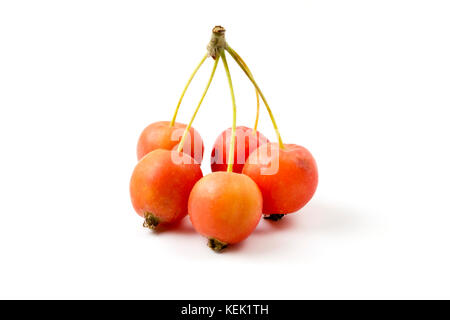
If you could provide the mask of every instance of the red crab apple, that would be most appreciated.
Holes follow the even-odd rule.
[[[196,231],[209,239],[208,245],[215,251],[220,251],[228,245],[237,243],[248,237],[256,227],[262,216],[262,198],[261,193],[256,184],[247,176],[231,172],[214,172],[200,179],[195,185],[190,195],[188,207],[190,219]]]
[[[301,146],[293,144],[286,144],[281,149],[277,143],[270,143],[257,149],[249,156],[243,169],[243,173],[251,178],[259,187],[263,196],[263,213],[273,220],[277,220],[285,214],[293,213],[297,211],[307,204],[314,194],[318,183],[318,174],[316,162],[310,152],[305,148]]]
[[[244,126],[238,126],[236,129],[236,137],[234,149],[234,157],[233,172],[241,173],[248,156],[256,149],[264,144],[268,143],[269,141],[264,135],[259,132]],[[217,138],[213,147],[211,157],[211,169],[213,172],[220,171],[226,171],[228,164],[228,153],[230,148],[231,134],[231,128],[229,128],[222,132]]]
[[[186,126],[187,125],[175,122],[173,126],[170,126],[170,121],[159,121],[151,124],[144,129],[139,138],[137,148],[137,156],[139,161],[141,159],[147,154],[152,151],[157,149],[174,150],[180,141]],[[189,135],[184,144],[182,151],[191,156],[197,163],[201,163],[203,156],[204,147],[202,139],[199,133],[192,127],[189,129]]]
[[[145,219],[144,226],[154,229],[160,224],[171,224],[177,222],[187,215],[188,211],[188,203],[189,195],[194,185],[203,175],[199,164],[193,162],[191,157],[181,152],[157,149],[144,156],[137,164],[133,172],[130,183],[130,193],[133,206],[136,212]]]

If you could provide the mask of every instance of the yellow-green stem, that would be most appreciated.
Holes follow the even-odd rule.
[[[179,100],[176,108],[174,114],[170,123],[170,127],[172,127],[175,123],[176,118],[179,110],[179,108],[186,92],[195,75],[206,59],[207,59],[208,55],[206,53],[205,55],[195,69],[191,75],[183,91]]]
[[[226,49],[233,58],[241,68],[253,84],[256,89],[261,97],[265,105],[270,117],[275,131],[278,139],[279,146],[283,149],[284,147],[277,125],[272,112],[268,104],[266,99],[261,90],[254,79],[247,66],[247,68],[246,68],[242,59],[243,58],[239,58],[237,54],[231,47],[227,46]]]
[[[195,118],[202,103],[204,99],[212,81],[218,64],[219,58],[217,58],[214,63],[214,64],[209,80],[200,100],[197,107],[196,108],[187,127],[186,127],[184,132],[177,149],[178,152],[181,152],[183,148],[184,142],[189,131]]]
[[[256,115],[253,133],[257,133],[256,132],[258,126],[260,109],[260,103],[258,90],[255,87],[256,98],[257,106]],[[240,56],[231,48],[230,49],[232,50],[236,57],[240,61],[243,66],[252,77],[253,77],[252,73],[251,72],[246,64]]]
[[[222,50],[220,54],[221,55],[228,80],[232,102],[233,108],[233,120],[231,138],[229,152],[228,163],[227,172],[232,172],[234,159],[234,150],[236,131],[236,105],[234,92],[231,77],[226,58],[224,51]]]
[[[259,120],[260,106],[259,94],[257,90],[255,88],[256,93],[257,105],[256,115],[254,127],[253,132],[253,134],[255,134],[257,130]]]

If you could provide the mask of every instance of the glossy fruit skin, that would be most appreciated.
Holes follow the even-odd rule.
[[[262,214],[262,195],[256,184],[248,177],[244,175],[231,172],[216,172],[208,175],[199,180],[194,187],[189,198],[189,217],[195,229],[202,235],[211,239],[216,239],[227,244],[235,244],[245,239],[253,232],[261,218]]]
[[[244,126],[238,126],[236,129],[236,139],[234,151],[234,155],[233,172],[241,173],[247,158],[253,151],[264,144],[268,143],[269,141],[264,135],[259,132]],[[229,128],[222,132],[217,138],[214,144],[211,155],[211,169],[213,172],[220,171],[226,171],[228,164],[228,155],[231,138],[231,128]]]
[[[264,214],[286,214],[296,212],[306,205],[315,193],[318,183],[318,172],[316,163],[310,152],[305,148],[301,146],[293,144],[285,144],[285,149],[280,149],[278,144],[271,143],[259,148],[250,155],[243,169],[243,174],[248,175],[258,186],[262,192],[264,204],[263,211]],[[278,161],[279,164],[277,172],[271,175],[263,175],[260,170],[263,168],[269,168]]]
[[[175,150],[187,125],[176,122],[171,128],[169,121],[161,121],[150,124],[143,130],[139,138],[137,148],[137,156],[138,160],[142,159],[145,155],[154,150],[158,149]],[[200,164],[202,162],[204,147],[202,139],[199,133],[192,127],[189,129],[189,137],[185,141],[183,150],[187,154],[194,158],[196,162]]]
[[[158,149],[151,152],[141,159],[136,166],[133,172],[130,183],[130,191],[131,199],[134,209],[140,216],[144,217],[146,213],[150,213],[157,218],[161,224],[168,224],[177,222],[187,215],[188,201],[190,192],[195,184],[203,175],[199,164],[194,164],[191,157],[185,154],[180,152]],[[178,164],[173,162],[171,157],[182,159],[183,163]]]

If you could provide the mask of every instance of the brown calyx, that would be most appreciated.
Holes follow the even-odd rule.
[[[209,238],[208,241],[208,247],[209,247],[216,252],[220,252],[225,249],[229,245],[226,243],[222,242],[219,240],[213,238]]]
[[[278,221],[282,219],[285,215],[286,214],[272,214],[268,215],[264,215],[264,219],[274,221]]]
[[[143,227],[148,228],[154,230],[158,226],[160,222],[159,218],[148,212],[147,211],[144,215],[144,220]]]

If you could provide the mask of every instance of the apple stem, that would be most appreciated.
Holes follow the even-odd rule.
[[[255,88],[256,97],[257,107],[256,112],[256,116],[253,133],[255,134],[257,130],[259,120],[260,106],[260,102],[258,90]],[[235,52],[234,53],[236,57],[240,61],[242,65],[249,74],[253,77],[253,76],[251,72],[246,64],[240,56]],[[233,50],[232,48],[231,50]]]
[[[234,150],[236,135],[236,105],[234,91],[231,77],[224,50],[223,49],[220,53],[226,73],[228,80],[232,102],[233,108],[233,122],[232,127],[231,140],[229,149],[228,162],[227,172],[232,172],[234,159]]]
[[[208,82],[206,86],[199,102],[193,114],[189,123],[185,129],[185,130],[178,146],[177,151],[181,152],[183,148],[184,142],[189,131],[195,118],[204,99],[212,81],[218,64],[219,59],[216,59]]]
[[[170,123],[170,127],[172,127],[175,123],[176,118],[179,110],[179,108],[186,92],[189,86],[197,72],[202,65],[204,63],[208,56],[208,54],[205,54],[205,55],[195,69],[191,75],[183,91],[179,100],[172,119]]]
[[[253,132],[253,134],[256,134],[257,129],[259,120],[260,108],[260,103],[259,94],[257,90],[255,88],[256,93],[257,105],[256,115],[254,127]]]
[[[277,135],[279,145],[281,149],[284,149],[284,145],[282,141],[281,136],[272,112],[265,97],[253,77],[249,70],[246,66],[244,62],[232,48],[227,44],[226,49],[233,58],[241,68],[253,84],[255,88],[258,92],[262,99],[265,105],[271,119],[274,128]]]

